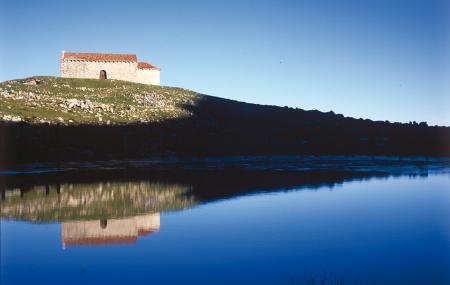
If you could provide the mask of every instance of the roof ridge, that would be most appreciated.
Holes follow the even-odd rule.
[[[62,58],[65,59],[71,59],[69,58],[96,61],[128,61],[137,62],[137,58],[136,54],[123,54],[101,53],[95,53],[73,52],[63,52]]]

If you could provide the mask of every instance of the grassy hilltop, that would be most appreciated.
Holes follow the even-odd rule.
[[[115,124],[139,122],[156,122],[168,119],[187,117],[193,115],[182,106],[193,105],[201,95],[191,91],[179,88],[154,86],[115,80],[78,79],[53,77],[34,77],[25,79],[8,81],[0,83],[0,120],[9,121],[35,123],[84,124]]]
[[[450,156],[450,127],[429,126],[425,123],[395,123],[352,118],[330,112],[310,111],[294,108],[252,104],[200,94],[180,88],[153,86],[113,80],[75,79],[48,77],[33,77],[0,83],[0,164],[27,161],[97,160],[110,159],[145,158],[150,156],[169,155],[199,156],[300,154],[379,155],[425,155]]]

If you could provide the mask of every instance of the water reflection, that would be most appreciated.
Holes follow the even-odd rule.
[[[325,165],[312,169],[298,171],[298,161],[294,166],[286,162],[282,170],[280,163],[269,163],[263,168],[261,162],[251,166],[247,163],[212,167],[208,165],[202,167],[189,165],[183,168],[171,166],[162,170],[157,167],[152,168],[81,170],[39,174],[0,175],[1,209],[1,218],[30,221],[35,223],[104,220],[121,219],[162,212],[188,208],[200,203],[258,192],[265,192],[295,189],[315,189],[326,186],[330,189],[347,181],[364,181],[375,177],[384,178],[394,175],[426,176],[430,167],[437,167],[432,161],[429,167],[425,164],[415,164],[384,167],[369,161],[370,168],[365,163],[345,162],[336,163],[328,169],[322,168],[330,163],[326,161]],[[398,168],[407,169],[406,173],[399,174]]]
[[[198,167],[155,169],[142,168],[129,170],[117,169],[60,172],[56,173],[11,175],[0,175],[1,209],[1,218],[39,223],[61,222],[62,246],[118,243],[135,243],[138,237],[160,230],[160,212],[164,212],[189,208],[201,203],[259,192],[311,189],[315,189],[326,186],[330,189],[345,182],[358,180],[362,181],[374,178],[386,178],[392,175],[399,175],[397,171],[392,173],[372,162],[370,168],[363,164],[359,164],[357,169],[352,161],[352,171],[348,171],[346,162],[339,167],[339,163],[330,169],[310,169],[306,171],[290,170],[296,168],[288,164],[280,171],[280,164],[262,166],[260,162],[251,167],[246,163],[238,165],[217,167],[207,167],[200,171]],[[420,171],[412,171],[410,166],[407,174],[411,177],[428,175],[428,168],[420,164]]]
[[[295,172],[259,171],[246,171],[238,169],[224,171],[194,172],[160,173],[156,176],[135,172],[127,173],[120,177],[116,175],[118,171],[105,171],[84,173],[80,172],[72,173],[68,176],[56,174],[22,176],[18,179],[4,180],[6,187],[0,190],[2,194],[1,207],[1,218],[28,221],[36,223],[84,221],[91,229],[94,224],[108,228],[111,223],[118,223],[122,220],[131,224],[140,216],[188,208],[200,203],[263,191],[286,190],[293,188],[316,188],[322,186],[332,187],[344,181],[386,175],[378,173],[342,172],[330,171],[325,173],[310,171],[302,173]]]
[[[342,277],[348,285],[361,277],[361,284],[448,284],[448,246],[449,172],[434,175],[427,166],[420,165],[393,172],[391,167],[368,168],[363,165],[351,172],[344,168],[316,169],[305,171],[274,168],[250,169],[243,167],[226,167],[215,170],[151,169],[69,171],[57,173],[0,176],[2,233],[2,274],[0,280],[2,284],[59,284],[63,277],[67,284],[120,284],[139,283],[151,276],[152,282],[159,284],[212,284],[300,284],[306,270],[321,280],[325,270],[331,276]]]
[[[100,220],[104,221],[124,218],[137,219],[138,216],[165,211],[182,209],[190,207],[196,203],[194,198],[191,194],[191,188],[187,185],[157,183],[142,181],[138,182],[102,182],[86,184],[70,184],[40,185],[32,186],[26,189],[7,189],[3,192],[3,198],[1,204],[1,218],[30,221],[35,223],[82,220]],[[103,222],[105,226],[108,222]]]
[[[159,231],[160,227],[160,213],[156,213],[154,214],[150,214],[131,217],[120,219],[109,219],[81,221],[65,222],[61,223],[61,230],[62,244],[63,248],[76,245],[92,245],[116,243],[135,243],[139,237]]]
[[[138,237],[158,231],[160,227],[160,211],[178,210],[193,206],[196,202],[192,195],[190,186],[186,185],[157,183],[142,181],[138,182],[102,182],[86,184],[60,184],[31,186],[27,189],[7,189],[3,192],[3,198],[1,204],[1,218],[30,221],[35,223],[54,222],[61,222],[62,247],[77,245],[88,245],[118,243],[133,243],[137,241]]]

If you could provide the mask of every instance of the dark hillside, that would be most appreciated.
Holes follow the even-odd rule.
[[[40,78],[44,83],[33,86],[18,81],[1,83],[0,87],[10,85],[3,90],[1,113],[3,120],[0,125],[0,139],[1,161],[7,164],[26,161],[89,160],[136,158],[165,155],[205,156],[210,155],[302,154],[325,154],[412,155],[450,156],[450,127],[430,127],[423,123],[402,124],[349,118],[329,112],[309,111],[291,108],[251,104],[198,94],[184,89],[143,85],[110,80],[98,87],[98,80]],[[35,95],[42,94],[42,101],[10,95],[23,85]],[[43,88],[48,80],[62,84],[65,88],[52,87],[51,92]],[[77,98],[82,104],[68,107],[63,103]],[[45,116],[47,108],[52,117],[44,118],[37,115]],[[86,105],[83,100],[90,100]]]

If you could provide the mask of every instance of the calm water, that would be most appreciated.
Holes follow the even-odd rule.
[[[222,166],[212,171],[193,167],[178,168],[172,171],[166,169],[98,170],[93,169],[31,174],[25,173],[3,175],[3,185],[1,235],[1,284],[279,284],[307,284],[305,277],[319,280],[327,276],[329,282],[339,277],[348,284],[450,284],[450,177],[448,168],[427,163],[387,166],[386,162],[369,163],[349,161],[306,170],[305,163],[280,163],[261,169],[262,163],[249,167],[248,161],[232,168]],[[348,165],[358,165],[348,171]]]

